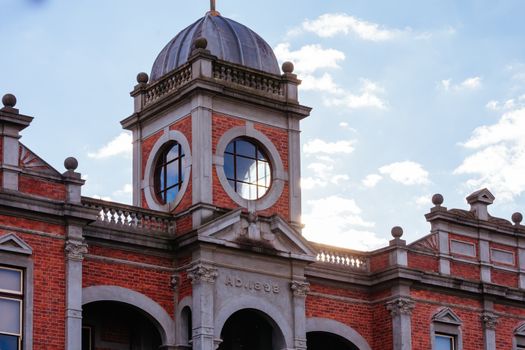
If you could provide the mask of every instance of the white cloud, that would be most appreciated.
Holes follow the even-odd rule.
[[[319,44],[306,45],[295,51],[290,51],[290,43],[280,43],[275,47],[274,52],[280,61],[293,61],[295,68],[295,73],[300,74],[310,74],[322,69],[335,69],[340,68],[338,62],[345,60],[345,54],[342,52],[335,49],[325,49]]]
[[[88,153],[88,157],[96,159],[100,159],[123,155],[127,157],[131,157],[132,151],[132,137],[130,133],[126,132],[122,132],[116,137],[107,144],[96,151]]]
[[[376,225],[372,222],[366,221],[362,216],[362,211],[354,200],[335,195],[315,200],[310,200],[306,203],[309,210],[303,217],[303,222],[305,225],[303,232],[306,238],[311,240],[342,247],[365,250],[369,250],[377,248],[385,244],[386,240],[378,237],[374,232],[369,230]]]
[[[317,77],[312,75],[305,75],[301,76],[302,83],[301,84],[301,90],[320,91],[332,94],[343,94],[344,90],[340,86],[334,82],[332,75],[328,73],[324,73],[321,77]]]
[[[432,199],[431,201],[432,196],[429,194],[420,196],[414,198],[414,203],[415,203],[417,207],[421,208],[426,207],[431,207],[432,205]]]
[[[482,86],[482,78],[477,76],[468,78],[457,84],[453,84],[451,79],[445,79],[440,81],[440,85],[443,90],[448,91],[452,90],[454,91],[477,90]]]
[[[401,33],[402,31],[395,29],[388,29],[378,24],[362,20],[344,13],[328,13],[320,16],[316,19],[312,20],[307,19],[302,24],[302,28],[304,31],[314,33],[321,37],[332,37],[339,34],[347,35],[351,34],[356,36],[363,40],[379,42],[380,41],[391,40]],[[299,32],[297,29],[295,33]]]
[[[469,139],[462,145],[466,148],[476,151],[463,160],[462,164],[457,167],[454,172],[455,174],[472,175],[466,182],[466,186],[471,189],[477,189],[481,187],[487,187],[497,195],[498,199],[505,201],[510,201],[525,191],[525,107],[504,113],[496,124],[476,128]]]
[[[332,142],[327,142],[323,140],[319,139],[315,139],[304,144],[303,148],[304,154],[318,154],[322,153],[327,154],[349,154],[353,152],[355,148],[354,147],[355,141],[351,140],[344,140]]]
[[[362,85],[358,94],[347,91],[344,92],[338,96],[326,97],[324,100],[325,105],[332,107],[345,107],[350,109],[371,108],[375,108],[384,110],[387,109],[387,104],[380,95],[384,93],[384,89],[379,84],[366,79],[361,79]]]
[[[112,192],[114,193],[112,194],[116,196],[131,195],[133,190],[132,184],[125,184],[122,189]]]
[[[397,162],[386,165],[379,168],[379,172],[383,175],[389,176],[393,181],[406,185],[410,185],[429,184],[429,173],[423,168],[421,164],[415,162],[409,161],[404,161],[402,162]]]
[[[363,185],[368,188],[372,188],[376,186],[383,178],[381,175],[377,174],[368,174],[362,181]]]
[[[308,177],[302,177],[301,180],[301,188],[304,190],[308,190],[321,187],[326,187],[329,183],[320,178]]]

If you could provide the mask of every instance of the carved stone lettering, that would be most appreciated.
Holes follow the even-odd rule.
[[[280,290],[279,285],[271,282],[264,282],[246,279],[241,279],[243,278],[237,277],[227,276],[225,280],[225,285],[231,287],[247,290],[247,291],[262,292],[270,294],[279,294]]]

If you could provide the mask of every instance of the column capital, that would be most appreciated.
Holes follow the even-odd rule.
[[[306,296],[310,290],[310,283],[302,281],[297,281],[295,280],[290,283],[290,287],[293,292],[294,296],[301,297],[306,297]]]
[[[67,241],[66,241],[64,249],[66,253],[67,258],[71,260],[82,261],[84,257],[84,256],[88,251],[88,245],[82,241],[74,240],[69,240]]]
[[[480,317],[485,329],[491,329],[495,330],[498,323],[498,318],[500,317],[491,312],[483,312]]]
[[[188,274],[188,278],[190,279],[192,284],[202,282],[206,282],[211,284],[215,283],[216,279],[218,276],[218,269],[213,266],[200,263],[195,265],[187,270]]]
[[[390,312],[392,317],[400,315],[411,315],[413,310],[415,306],[415,302],[411,298],[407,297],[400,297],[390,301],[386,303],[386,307]]]

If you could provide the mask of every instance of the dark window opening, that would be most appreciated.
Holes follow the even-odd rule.
[[[163,204],[169,203],[174,201],[181,188],[182,184],[184,180],[183,175],[183,165],[184,153],[180,144],[175,141],[171,142],[163,148],[157,159],[154,176],[154,189],[158,201]]]
[[[269,189],[271,182],[271,169],[269,161],[265,151],[258,144],[247,138],[236,138],[229,143],[226,149],[224,157],[224,171],[229,183],[232,187],[243,199],[254,200],[261,198]]]
[[[307,335],[307,350],[324,350],[328,349],[333,350],[359,350],[356,346],[344,338],[338,335],[326,332],[308,332]]]

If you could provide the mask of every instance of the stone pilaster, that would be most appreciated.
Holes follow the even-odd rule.
[[[305,305],[306,297],[310,289],[310,285],[308,282],[295,280],[291,282],[290,287],[293,293],[294,338],[294,348],[297,350],[306,350],[306,326]]]
[[[82,322],[82,263],[84,255],[88,251],[87,247],[82,238],[82,230],[79,226],[68,226],[68,239],[65,244],[66,264],[66,350],[78,350],[81,344]]]
[[[390,312],[392,317],[393,335],[393,350],[412,350],[411,341],[411,315],[416,303],[410,297],[399,297],[386,303],[386,307]]]
[[[216,268],[210,265],[200,263],[195,265],[188,270],[188,277],[191,281],[193,288],[193,306],[192,310],[193,324],[192,337],[194,350],[215,350],[220,341],[214,338],[214,284],[218,276],[218,272]]]
[[[484,335],[484,350],[491,350],[496,349],[496,329],[498,321],[498,316],[491,312],[484,312],[481,316],[481,321],[483,325]]]

